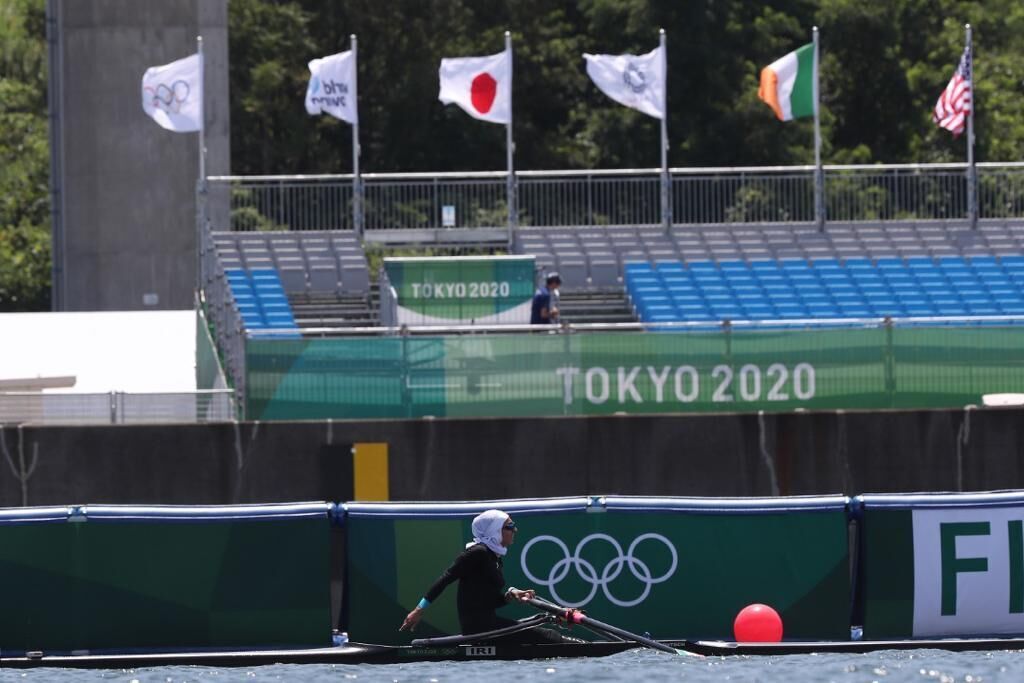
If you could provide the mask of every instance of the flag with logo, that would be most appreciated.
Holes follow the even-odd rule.
[[[512,66],[511,51],[507,50],[497,54],[481,57],[443,58],[439,69],[440,85],[439,100],[445,104],[456,104],[473,117],[485,121],[508,125],[511,121],[511,92]]]
[[[356,60],[352,50],[312,60],[308,64],[310,78],[305,97],[305,108],[310,115],[327,114],[351,124],[358,123],[356,68]]]
[[[620,55],[584,54],[587,73],[598,88],[615,101],[658,119],[664,118],[666,109],[666,69],[663,49],[660,47],[644,55]]]
[[[196,53],[190,56],[165,65],[152,67],[146,70],[142,78],[141,86],[143,111],[163,128],[177,132],[198,132],[202,126],[203,106],[202,63],[200,54]]]
[[[784,121],[815,115],[817,104],[814,92],[818,66],[815,62],[814,43],[809,43],[782,57],[763,69],[761,73],[758,97],[772,109],[779,120]]]
[[[954,74],[936,103],[933,113],[933,121],[942,128],[949,130],[956,136],[964,131],[967,117],[971,111],[972,103],[972,68],[970,48],[966,46],[958,66]]]

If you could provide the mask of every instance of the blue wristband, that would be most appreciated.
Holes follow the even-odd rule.
[[[421,599],[416,607],[420,609],[424,609],[431,604],[430,603],[426,598],[425,598],[421,598]]]

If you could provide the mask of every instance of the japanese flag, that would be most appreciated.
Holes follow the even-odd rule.
[[[502,124],[511,123],[511,91],[512,69],[511,50],[496,54],[482,57],[449,58],[442,59],[439,71],[440,83],[439,100],[445,104],[455,103],[472,116],[480,120]]]

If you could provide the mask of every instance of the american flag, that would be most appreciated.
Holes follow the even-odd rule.
[[[972,67],[970,49],[965,47],[957,69],[935,106],[933,114],[933,121],[942,128],[949,130],[956,136],[964,131],[967,117],[971,110],[972,102]]]

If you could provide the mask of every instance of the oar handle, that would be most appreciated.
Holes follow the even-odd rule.
[[[568,622],[575,623],[601,630],[624,639],[633,641],[653,649],[672,654],[678,654],[677,650],[669,646],[654,640],[602,622],[587,616],[578,610],[559,606],[538,598],[528,599],[528,604],[559,617]]]

